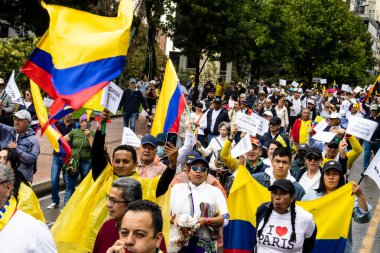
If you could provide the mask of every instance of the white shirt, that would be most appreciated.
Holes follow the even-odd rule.
[[[349,110],[349,108],[351,104],[351,102],[346,99],[343,101],[342,102],[340,106],[340,110],[344,110],[346,112],[350,111]]]
[[[210,130],[213,131],[214,129],[215,123],[217,118],[221,111],[221,109],[217,110],[213,109],[215,110],[212,111],[211,124]]]
[[[40,221],[25,213],[19,210],[17,210],[15,214],[4,228],[0,232],[0,252],[23,253],[39,253],[37,252],[46,253],[57,252],[54,240],[47,226]]]
[[[305,192],[316,189],[319,187],[321,175],[319,168],[317,172],[312,178],[309,176],[307,171],[303,174],[299,181],[299,184],[304,188]]]
[[[273,168],[271,167],[267,167],[269,168],[266,168],[264,172],[268,175],[270,176],[270,185],[272,185],[276,179],[274,177],[273,172]],[[291,175],[289,171],[288,172],[286,179],[290,180],[293,183],[297,180]]]
[[[257,248],[256,252],[263,253],[277,253],[290,252],[301,253],[302,251],[305,238],[310,238],[314,232],[315,226],[312,214],[311,214],[298,206],[295,207],[296,215],[295,224],[296,242],[289,242],[292,233],[291,218],[291,213],[280,214],[273,210],[263,230],[261,235],[257,240]],[[257,231],[263,226],[264,220],[262,219],[259,224]]]
[[[170,206],[171,214],[186,214],[191,215],[191,210],[192,208],[190,198],[191,193],[194,203],[194,218],[198,218],[201,216],[200,203],[203,202],[211,204],[218,206],[220,215],[223,215],[227,221],[229,217],[228,212],[226,201],[221,191],[216,187],[211,185],[206,182],[203,183],[198,186],[196,186],[190,182],[186,183],[175,184],[172,189],[170,200]]]

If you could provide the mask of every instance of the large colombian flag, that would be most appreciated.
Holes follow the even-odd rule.
[[[228,225],[224,230],[224,253],[251,253],[252,244],[256,231],[256,221],[255,214],[258,206],[265,202],[270,201],[270,192],[256,181],[252,177],[244,166],[240,166],[230,192],[227,202],[230,215],[230,221]],[[344,252],[344,250],[351,220],[354,198],[351,194],[353,184],[349,183],[337,190],[319,199],[305,202],[297,202],[297,205],[312,213],[318,229],[316,245],[313,252],[336,253]]]
[[[158,102],[151,132],[153,136],[155,136],[160,133],[175,132],[179,132],[179,125],[180,117],[184,111],[186,104],[186,100],[180,88],[180,84],[174,67],[170,59],[168,59],[165,70],[165,73],[161,90]]]
[[[133,15],[132,0],[121,0],[119,6],[117,17],[105,17],[61,6],[46,4],[42,1],[42,6],[48,11],[50,18],[49,30],[29,59],[28,63],[23,67],[23,71],[44,90],[54,98],[57,97],[57,103],[61,100],[59,105],[65,104],[70,105],[74,110],[78,109],[87,101],[121,73],[124,66],[129,43],[129,36]],[[31,74],[31,70],[40,72]]]

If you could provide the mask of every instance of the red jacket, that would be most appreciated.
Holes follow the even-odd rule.
[[[292,140],[293,138],[296,143],[299,143],[299,136],[301,124],[301,118],[297,118],[292,127],[292,129],[290,133],[290,137]],[[312,123],[310,119],[310,123],[312,126]]]

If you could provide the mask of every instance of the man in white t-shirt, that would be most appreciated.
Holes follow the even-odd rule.
[[[47,226],[40,221],[16,208],[17,202],[12,194],[14,187],[15,176],[12,169],[0,164],[0,251],[3,252],[19,253],[30,252],[39,252],[43,253],[48,252],[57,252],[54,240]]]

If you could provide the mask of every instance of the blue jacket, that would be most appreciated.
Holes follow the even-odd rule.
[[[40,151],[40,147],[38,139],[37,139],[33,130],[29,128],[27,132],[20,134],[16,141],[16,132],[14,128],[0,123],[0,131],[1,149],[7,147],[10,142],[16,142],[18,147],[16,149],[20,157],[20,165],[17,170],[23,174],[26,179],[31,183],[33,179],[34,170],[36,169],[36,164]]]
[[[260,172],[253,175],[253,178],[257,181],[262,185],[267,188],[271,185],[270,183],[270,176],[264,172]],[[296,200],[301,200],[304,195],[305,195],[305,191],[301,185],[297,182],[293,182],[293,184],[295,188],[295,194]]]

